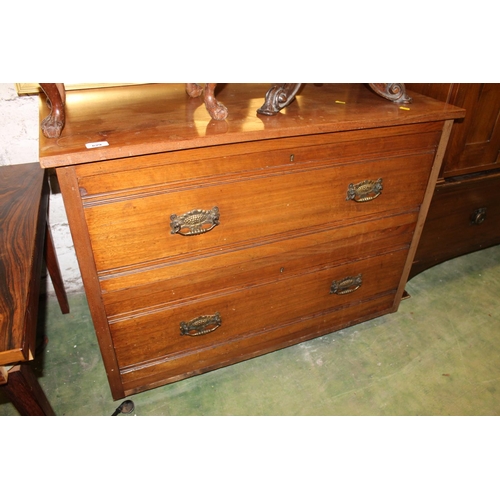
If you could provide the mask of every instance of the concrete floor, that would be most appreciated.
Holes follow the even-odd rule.
[[[443,263],[416,276],[406,286],[411,298],[403,301],[398,312],[270,354],[130,397],[135,405],[135,411],[128,416],[249,415],[329,415],[333,416],[382,415],[500,415],[500,245]],[[50,296],[42,308],[45,330],[50,342],[34,363],[40,382],[58,416],[109,416],[121,402],[112,400],[84,294],[70,294],[71,314],[62,316],[55,298]],[[0,398],[0,416],[19,415],[10,402]]]

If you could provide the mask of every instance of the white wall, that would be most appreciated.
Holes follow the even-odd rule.
[[[38,162],[38,139],[39,135],[38,96],[18,96],[14,83],[0,83],[0,168],[5,165]],[[65,286],[68,293],[83,291],[83,287],[63,202],[60,194],[51,194],[49,220]],[[53,293],[52,285],[48,279],[47,288],[48,293]]]

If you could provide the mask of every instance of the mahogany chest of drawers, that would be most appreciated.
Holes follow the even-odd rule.
[[[224,85],[217,98],[230,110],[226,122],[211,121],[200,100],[187,98],[181,85],[164,84],[67,93],[67,124],[60,139],[39,138],[41,166],[56,168],[88,300],[113,397],[117,399],[310,339],[398,309],[454,119],[463,116],[462,109],[415,94],[411,105],[403,107],[380,98],[363,85],[306,85],[291,105],[275,117],[263,117],[256,114],[267,86],[235,84]],[[48,113],[41,101],[41,117]]]

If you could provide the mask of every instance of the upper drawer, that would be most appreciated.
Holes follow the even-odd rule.
[[[285,167],[327,163],[335,165],[435,151],[441,135],[442,123],[433,122],[421,124],[324,134],[231,144],[112,160],[80,165],[75,167],[83,197],[90,201],[94,198],[112,197],[126,191],[131,195],[136,192],[146,192],[183,184],[194,186],[221,181],[226,176],[260,174],[263,170],[276,172]]]
[[[260,176],[236,176],[229,180],[194,188],[167,189],[156,194],[118,198],[97,203],[86,204],[85,214],[98,271],[102,271],[162,260],[181,255],[188,259],[223,248],[227,251],[287,233],[299,234],[305,230],[343,225],[348,221],[365,221],[383,214],[400,213],[419,206],[422,201],[434,157],[433,153],[422,154],[346,165],[317,167],[313,169],[291,169],[276,175],[264,173]],[[375,182],[375,190],[366,189],[365,181]],[[202,211],[208,212],[206,224],[201,224]],[[184,228],[176,232],[183,224]]]

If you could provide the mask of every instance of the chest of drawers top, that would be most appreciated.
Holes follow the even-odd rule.
[[[40,163],[43,168],[56,167],[190,149],[192,156],[195,149],[218,145],[228,145],[281,138],[302,137],[308,135],[369,129],[461,118],[465,115],[463,109],[416,94],[412,94],[413,104],[402,106],[385,100],[374,93],[365,84],[304,84],[294,101],[277,115],[269,117],[257,114],[270,84],[219,84],[216,98],[229,109],[229,117],[223,122],[212,120],[205,108],[202,98],[190,98],[186,93],[183,84],[147,84],[142,85],[71,91],[66,94],[66,125],[59,139],[49,139],[40,134]],[[49,112],[46,100],[40,98],[40,116],[44,118]],[[104,142],[107,146],[91,147]]]

